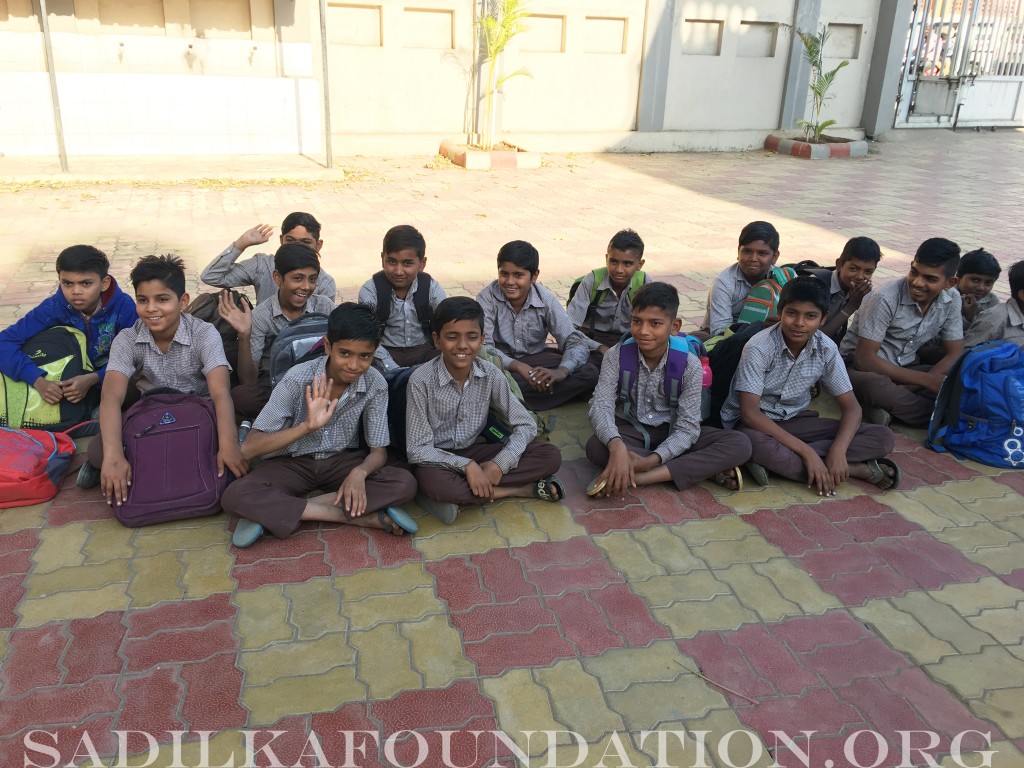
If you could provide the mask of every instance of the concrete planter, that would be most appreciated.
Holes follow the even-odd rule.
[[[540,167],[541,161],[540,153],[526,151],[519,148],[486,150],[470,147],[447,139],[441,142],[439,153],[448,158],[451,162],[468,170],[518,169],[535,169]]]
[[[825,136],[825,143],[819,144],[812,144],[796,138],[787,137],[783,134],[773,133],[765,139],[764,148],[779,154],[814,160],[823,159],[866,157],[868,153],[868,145],[864,139],[853,139]]]

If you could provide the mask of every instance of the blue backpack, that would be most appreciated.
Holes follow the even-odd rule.
[[[700,359],[707,358],[702,342],[694,336],[687,335],[670,337],[668,356],[665,369],[664,392],[669,402],[670,411],[674,414],[678,405],[683,376],[686,370],[690,352]],[[637,386],[639,362],[639,351],[633,337],[628,335],[620,344],[618,393],[616,402],[624,418],[644,436],[645,448],[650,449],[650,437],[647,431],[632,412],[632,401],[630,395]],[[700,420],[707,418],[710,405],[710,390],[705,387],[702,391]]]
[[[927,445],[937,452],[949,452],[961,459],[968,458],[988,465],[1007,468],[1024,467],[1024,352],[1014,344],[1002,340],[980,344],[964,352],[948,373],[939,391],[928,428]]]

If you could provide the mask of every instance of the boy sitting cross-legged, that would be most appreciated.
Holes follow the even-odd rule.
[[[502,246],[497,257],[498,279],[482,290],[477,298],[484,311],[484,342],[494,348],[502,362],[521,388],[525,404],[532,410],[544,410],[554,408],[594,389],[599,373],[598,367],[589,361],[590,351],[586,338],[576,329],[559,300],[551,291],[536,282],[539,275],[539,253],[529,242],[513,241]],[[559,349],[554,350],[546,346],[549,333],[554,337]]]
[[[629,331],[632,302],[638,289],[651,280],[643,271],[644,242],[634,230],[623,230],[614,235],[607,248],[604,268],[591,271],[579,280],[567,308],[571,320],[590,340],[590,348],[603,355]]]
[[[555,474],[562,463],[559,448],[547,443],[531,443],[537,432],[535,420],[512,394],[506,378],[497,367],[476,357],[484,342],[483,326],[484,312],[479,303],[467,297],[451,297],[440,303],[433,316],[433,338],[442,355],[419,367],[408,379],[407,400],[407,446],[409,460],[414,466],[421,493],[418,504],[446,524],[455,522],[460,504],[483,503],[507,497],[536,497],[551,501],[564,500],[565,490]],[[485,442],[481,436],[490,412],[511,429],[506,444]]]
[[[665,283],[653,282],[640,289],[633,302],[630,327],[631,339],[613,347],[604,356],[600,376],[590,407],[590,420],[595,433],[586,445],[588,459],[603,470],[587,489],[588,495],[622,496],[627,488],[671,481],[680,491],[708,478],[734,491],[743,487],[739,467],[750,458],[750,441],[742,433],[700,426],[702,371],[701,361],[685,347],[675,348],[671,343],[681,324],[677,316],[679,304],[678,290]],[[623,354],[635,357],[635,381],[627,381],[628,394],[620,398]],[[668,371],[678,370],[672,356],[683,356],[681,380],[669,381]],[[673,408],[669,392],[676,389],[679,398]]]
[[[400,367],[411,366],[437,355],[431,340],[429,324],[435,308],[445,297],[445,293],[438,282],[422,271],[426,265],[425,240],[419,231],[409,225],[400,225],[390,229],[384,236],[381,257],[382,269],[363,285],[359,292],[358,302],[374,309],[382,329],[382,341],[377,351],[376,364],[385,371]]]
[[[222,499],[222,509],[241,518],[231,539],[236,547],[249,547],[267,530],[279,539],[291,535],[303,520],[342,523],[384,529],[396,535],[416,532],[418,527],[399,506],[416,496],[416,482],[408,470],[386,465],[389,436],[387,417],[388,389],[383,377],[370,367],[380,338],[377,323],[369,308],[348,302],[331,311],[324,356],[292,367],[274,389],[265,408],[260,412],[242,446],[244,456],[265,458],[248,477],[230,484]],[[306,498],[309,492],[328,491],[323,495]],[[360,447],[360,432],[367,447]]]
[[[780,254],[780,235],[773,225],[764,221],[755,221],[748,224],[741,230],[737,252],[737,261],[718,275],[709,292],[705,317],[701,330],[713,337],[720,335],[739,318],[752,288],[767,277],[771,269],[778,261]]]
[[[749,437],[752,448],[751,462],[745,466],[757,484],[767,485],[767,471],[807,484],[823,496],[834,495],[836,488],[851,476],[887,489],[899,485],[899,467],[886,457],[894,447],[894,436],[887,427],[861,424],[861,410],[836,345],[819,330],[828,306],[828,290],[824,282],[814,277],[799,277],[784,285],[779,302],[779,323],[754,335],[744,347],[729,396],[722,410],[722,423],[728,428],[734,426]],[[824,418],[809,410],[811,385],[819,381],[836,398],[842,413],[840,420]]]
[[[183,312],[188,303],[183,262],[174,256],[148,256],[141,259],[131,271],[139,319],[132,327],[121,330],[112,343],[101,395],[100,414],[100,438],[90,442],[86,463],[79,472],[78,486],[88,488],[100,483],[108,504],[125,502],[133,474],[124,453],[121,412],[130,379],[136,379],[138,390],[144,394],[152,389],[167,388],[186,394],[209,396],[215,406],[218,441],[217,461],[219,477],[228,469],[237,477],[246,474],[248,464],[240,452],[229,385],[229,369],[220,335],[212,325]]]

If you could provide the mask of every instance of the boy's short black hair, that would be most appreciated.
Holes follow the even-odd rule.
[[[992,253],[980,248],[967,253],[962,256],[956,273],[959,278],[967,274],[973,274],[996,278],[1001,274],[1001,267]]]
[[[956,243],[944,238],[931,238],[924,241],[917,250],[913,260],[928,267],[941,267],[949,279],[957,274],[960,258],[960,248]]]
[[[365,305],[349,302],[344,302],[335,308],[328,317],[327,342],[332,345],[337,342],[343,340],[368,341],[376,347],[380,342],[380,328],[373,310]]]
[[[185,271],[183,259],[167,253],[166,255],[150,255],[142,257],[133,268],[130,274],[130,281],[136,290],[141,283],[157,279],[176,294],[179,299],[185,294]]]
[[[617,250],[623,252],[635,252],[638,258],[642,258],[644,251],[644,243],[640,236],[632,229],[626,229],[618,232],[611,239],[608,246],[608,250]]]
[[[109,260],[103,252],[93,246],[80,244],[63,249],[56,259],[56,271],[59,273],[63,271],[75,273],[94,273],[99,275],[101,279],[107,276],[109,272]]]
[[[841,265],[851,260],[856,260],[876,264],[881,260],[882,256],[878,243],[871,238],[864,236],[858,236],[848,240],[837,262]]]
[[[1009,284],[1012,297],[1020,303],[1018,295],[1021,291],[1024,291],[1024,260],[1017,262],[1010,267],[1008,271]]]
[[[449,323],[464,320],[474,320],[478,322],[482,333],[484,326],[484,312],[482,306],[475,300],[469,297],[458,296],[446,298],[434,310],[431,323],[431,330],[440,337],[444,326]]]
[[[532,275],[539,271],[539,253],[533,245],[523,240],[516,240],[507,243],[498,251],[497,264],[499,268],[502,263],[509,262],[527,271]]]
[[[738,245],[742,246],[758,240],[765,242],[775,253],[779,250],[780,242],[780,237],[778,232],[774,226],[770,223],[765,221],[756,221],[748,223],[740,232]]]
[[[424,259],[426,246],[424,236],[414,227],[410,225],[398,225],[388,230],[383,239],[382,253],[386,255],[409,249],[414,250],[420,260]]]
[[[662,310],[673,320],[677,317],[679,306],[679,295],[676,287],[664,282],[652,282],[642,286],[633,299],[633,310],[639,310],[653,307]]]
[[[305,228],[312,236],[318,240],[320,239],[321,226],[314,216],[305,212],[292,212],[286,216],[281,225],[281,232],[282,236],[299,226]]]
[[[320,263],[318,255],[314,250],[300,243],[286,243],[277,249],[274,259],[275,271],[283,277],[289,272],[304,268],[314,268],[319,275]]]
[[[819,278],[810,275],[796,277],[783,285],[778,302],[778,313],[781,314],[786,305],[795,302],[809,302],[816,306],[821,312],[823,316],[827,313],[829,305],[829,286]]]

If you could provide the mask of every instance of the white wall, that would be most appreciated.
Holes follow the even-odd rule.
[[[851,63],[840,71],[830,92],[835,96],[825,104],[822,116],[826,119],[835,119],[840,127],[859,128],[868,78],[872,50],[874,43],[878,16],[879,0],[823,0],[821,15],[829,24],[831,34],[826,46],[824,64],[829,70],[845,59]]]

